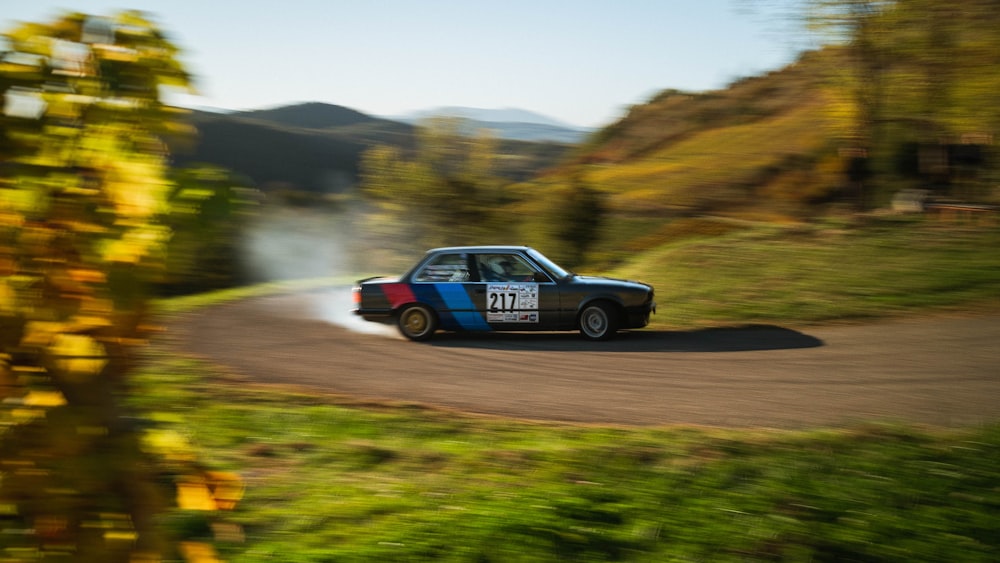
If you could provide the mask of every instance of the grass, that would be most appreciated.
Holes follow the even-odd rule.
[[[426,409],[413,405],[356,405],[334,398],[248,385],[230,380],[203,363],[173,355],[157,345],[149,349],[146,366],[135,378],[129,404],[154,422],[152,431],[184,439],[158,441],[194,452],[207,468],[239,472],[248,488],[236,510],[221,516],[177,510],[164,521],[179,539],[205,539],[217,518],[241,526],[243,539],[215,542],[223,557],[233,562],[290,561],[996,561],[1000,551],[1000,423],[956,431],[875,423],[794,431],[715,429],[677,426],[652,428],[523,423]],[[965,228],[905,219],[876,219],[861,227],[752,228],[693,238],[668,229],[660,243],[614,273],[648,280],[656,285],[661,306],[656,322],[673,325],[754,322],[803,323],[878,317],[995,303],[1000,295],[1000,232],[994,228]],[[312,282],[296,282],[160,303],[162,311],[173,312],[243,296],[312,286]]]
[[[834,430],[788,431],[735,431],[687,427],[629,428],[522,423],[458,415],[410,406],[354,408],[322,397],[221,383],[208,366],[156,353],[138,379],[132,406],[158,414],[159,426],[183,433],[209,467],[240,472],[248,487],[242,502],[225,519],[242,527],[245,541],[217,545],[229,561],[553,561],[790,561],[823,560],[992,561],[1000,552],[1000,538],[996,534],[1000,504],[1000,425],[949,432],[876,424]],[[185,539],[197,539],[211,528],[188,523],[204,515],[177,513],[168,520]]]
[[[619,267],[613,274],[651,283],[657,290],[659,309],[653,326],[685,327],[726,323],[784,323],[801,324],[879,318],[959,308],[998,308],[1000,297],[1000,228],[962,228],[902,216],[875,219],[863,227],[846,229],[828,225],[755,228],[740,230],[719,237],[687,239],[666,243]]]

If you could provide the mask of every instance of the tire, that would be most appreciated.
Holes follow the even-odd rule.
[[[586,306],[580,314],[578,323],[581,334],[589,340],[596,341],[608,340],[616,335],[619,323],[617,311],[611,304],[604,302],[595,302]]]
[[[437,329],[438,320],[434,311],[426,306],[417,304],[408,306],[402,309],[397,316],[397,325],[401,334],[408,339],[414,341],[425,341],[431,338],[431,337]]]

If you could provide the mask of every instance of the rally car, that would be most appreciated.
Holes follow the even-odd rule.
[[[533,248],[522,246],[464,246],[432,249],[407,273],[399,277],[377,277],[360,280],[353,289],[354,313],[370,321],[396,324],[404,337],[417,341],[428,340],[439,329],[450,331],[551,331],[578,330],[588,340],[605,340],[614,336],[618,330],[645,327],[656,308],[653,287],[643,283],[599,277],[577,275],[562,268]]]

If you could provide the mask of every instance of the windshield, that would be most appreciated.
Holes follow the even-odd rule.
[[[562,268],[534,249],[528,249],[527,252],[530,257],[538,264],[557,279],[562,279],[572,275],[572,273]]]

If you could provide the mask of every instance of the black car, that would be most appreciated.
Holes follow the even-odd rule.
[[[454,331],[548,331],[579,330],[584,337],[593,340],[605,340],[614,336],[618,330],[645,327],[656,308],[653,288],[645,283],[574,274],[562,268],[532,248],[524,246],[469,246],[432,249],[407,273],[400,277],[379,277],[360,280],[353,290],[356,314],[369,321],[396,323],[404,337],[419,341],[428,339],[439,329]]]

